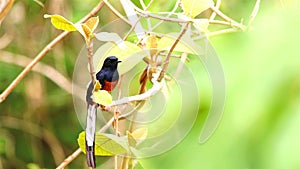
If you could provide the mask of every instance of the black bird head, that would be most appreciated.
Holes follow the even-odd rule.
[[[106,68],[117,69],[118,63],[122,61],[119,61],[117,57],[113,56],[109,56],[111,57],[107,57],[105,60],[102,68]]]

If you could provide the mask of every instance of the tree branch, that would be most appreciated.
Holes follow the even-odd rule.
[[[119,11],[115,9],[107,0],[103,0],[103,1],[105,4],[112,12],[114,14],[122,20],[129,25],[131,25],[131,24],[128,19],[127,19],[122,15],[118,12]]]
[[[1,94],[0,97],[0,103],[4,101],[6,98],[14,89],[21,81],[32,69],[53,47],[62,40],[68,35],[71,33],[66,31],[59,35],[54,39],[47,45],[42,50],[24,69],[14,80]],[[93,16],[103,7],[104,3],[102,0],[93,10],[79,21],[79,23],[85,22],[88,19],[92,16]]]
[[[162,71],[161,71],[159,76],[158,78],[158,82],[160,82],[163,78],[167,69],[169,64],[169,60],[173,51],[180,40],[184,34],[187,30],[188,26],[189,26],[190,22],[186,23],[185,25],[181,31],[179,35],[172,46],[171,47],[167,56],[164,61],[164,63]]]
[[[67,92],[71,94],[72,94],[72,82],[67,78],[59,72],[54,68],[48,65],[47,65],[40,62],[36,64],[36,65],[32,70],[39,73],[48,78],[58,85],[61,88]],[[27,57],[20,55],[19,55],[4,51],[0,51],[0,56],[1,54],[0,61],[24,67],[31,61],[31,59]],[[82,96],[78,94],[84,92],[84,90],[80,87],[75,84],[73,84],[73,87],[79,92],[76,92],[73,94],[79,98],[82,98]]]

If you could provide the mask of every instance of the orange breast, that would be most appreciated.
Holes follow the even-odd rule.
[[[117,81],[111,82],[104,80],[104,84],[106,85],[102,86],[102,90],[105,90],[109,92],[109,93],[116,87],[117,83]]]

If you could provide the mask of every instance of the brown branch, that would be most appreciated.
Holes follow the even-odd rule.
[[[122,15],[118,12],[119,11],[115,9],[107,0],[103,0],[103,1],[107,7],[111,10],[111,12],[121,19],[122,20],[129,25],[131,25],[131,23]]]
[[[82,153],[80,152],[82,152],[80,148],[79,148],[75,151],[62,162],[56,169],[63,169],[72,161]]]
[[[61,88],[67,92],[71,94],[72,94],[72,82],[67,78],[59,72],[54,68],[48,65],[47,65],[40,62],[36,64],[36,65],[32,70],[48,78],[58,85]],[[7,63],[12,64],[19,66],[24,67],[30,62],[31,62],[31,59],[25,56],[19,55],[4,51],[0,51],[0,56],[1,54],[0,61]],[[76,88],[76,91],[79,91],[74,93],[78,98],[82,98],[83,97],[79,94],[83,92],[84,92],[82,88],[75,84],[73,84],[73,87]]]
[[[167,69],[169,64],[169,60],[173,51],[178,43],[179,43],[180,40],[187,30],[190,23],[189,21],[188,23],[186,23],[179,35],[172,46],[171,47],[167,56],[164,61],[164,64],[161,72],[160,73],[158,80],[159,83],[163,78]]]
[[[24,69],[14,80],[1,94],[0,97],[0,103],[4,101],[6,98],[14,89],[21,81],[32,69],[51,49],[68,35],[71,33],[66,31],[59,35],[47,45],[42,50]],[[102,0],[93,10],[79,21],[79,23],[85,22],[88,19],[98,13],[101,8],[103,7],[104,3]]]

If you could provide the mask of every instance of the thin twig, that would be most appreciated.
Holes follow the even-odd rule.
[[[6,98],[14,89],[21,81],[32,69],[52,48],[68,35],[71,33],[66,31],[59,35],[54,39],[47,45],[42,50],[24,69],[14,80],[1,94],[0,97],[0,103],[4,101]],[[82,23],[99,12],[99,10],[103,7],[104,3],[102,0],[95,8],[93,8],[91,12],[81,19],[78,23]]]
[[[182,30],[181,31],[179,35],[172,46],[171,47],[167,56],[164,61],[164,64],[161,72],[160,73],[158,80],[159,83],[163,78],[167,69],[169,64],[169,60],[173,51],[180,40],[187,30],[187,29],[189,25],[189,23],[186,23]]]
[[[71,162],[77,157],[82,153],[80,152],[82,152],[80,148],[79,148],[75,151],[62,162],[56,169],[63,169]]]
[[[245,30],[246,29],[246,25],[245,27],[244,25],[237,22],[232,19],[226,15],[217,8],[213,6],[210,8],[218,15],[223,19],[228,22],[232,24],[230,25],[237,27],[242,30]]]
[[[129,25],[131,25],[131,24],[128,19],[126,19],[123,15],[118,12],[119,11],[115,9],[107,0],[103,0],[103,1],[105,4],[112,12],[114,14],[122,20]]]
[[[172,10],[170,10],[172,11],[168,13],[167,15],[168,19],[172,14],[174,14],[180,3],[180,0],[177,0]],[[159,20],[159,24],[158,22],[155,26],[154,25],[150,31],[153,31],[154,30],[161,25],[164,21],[162,20],[160,22]]]
[[[218,9],[219,9],[221,4],[221,0],[217,0],[216,3],[215,8]],[[217,13],[213,11],[213,12],[210,17],[209,20],[214,20],[217,14],[215,14]]]
[[[134,5],[133,6],[136,12],[140,14],[142,16],[146,18],[149,17],[154,18],[160,20],[171,22],[180,23],[186,23],[191,21],[188,21],[180,19],[166,17],[153,14],[142,10],[138,8]]]
[[[156,81],[153,81],[153,87],[146,92],[142,94],[128,97],[123,98],[119,100],[113,101],[113,103],[112,104],[107,106],[108,108],[113,107],[119,105],[126,104],[131,102],[145,100],[150,97],[154,95],[162,88],[162,84]]]
[[[232,22],[217,20],[209,20],[209,24],[217,24],[231,26],[235,26],[231,24],[233,23]]]
[[[251,25],[255,18],[259,10],[260,2],[260,0],[257,0],[254,7],[249,19],[249,21],[247,27],[249,27]]]
[[[199,40],[203,39],[205,38],[214,36],[224,34],[236,32],[238,32],[241,30],[234,28],[230,28],[226,29],[220,30],[213,32],[207,33],[206,35],[202,35],[194,38],[192,39],[196,41]]]

